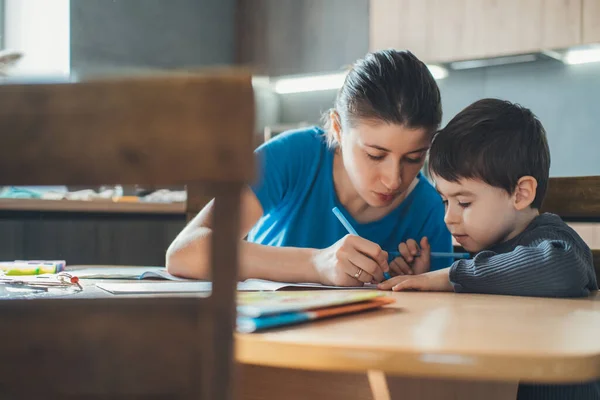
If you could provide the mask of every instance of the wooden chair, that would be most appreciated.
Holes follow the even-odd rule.
[[[600,176],[586,176],[584,177],[559,177],[550,179],[547,194],[541,212],[550,212],[558,215],[567,222],[600,223]],[[597,278],[600,279],[600,249],[592,248],[593,260]]]
[[[209,298],[191,297],[146,298],[116,297],[101,299],[64,297],[52,299],[0,301],[3,349],[0,353],[0,398],[158,398],[232,399],[232,343],[235,312],[235,294],[239,222],[239,197],[242,186],[253,178],[252,136],[254,124],[253,96],[250,75],[228,71],[207,75],[175,74],[152,77],[105,80],[58,84],[0,85],[0,184],[39,185],[93,185],[119,183],[157,185],[203,183],[215,199],[215,228],[212,249],[212,270],[213,292]]]

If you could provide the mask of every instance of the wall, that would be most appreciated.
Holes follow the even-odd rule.
[[[479,70],[464,71],[452,75],[451,79],[440,81],[445,111],[444,124],[454,115],[471,102],[483,97],[497,97],[516,102],[531,109],[539,117],[546,129],[552,157],[551,176],[600,175],[600,158],[597,153],[600,148],[600,136],[598,130],[600,120],[598,92],[600,94],[600,63],[566,66],[553,60],[534,63],[490,68]]]
[[[5,0],[0,0],[0,48],[4,50],[5,40],[5,29],[4,31],[5,23]]]
[[[255,104],[255,132],[257,136],[261,136],[265,126],[271,126],[278,123],[280,116],[280,107],[281,107],[278,95],[272,90],[268,83],[263,83],[254,81],[253,85]]]
[[[600,137],[599,133],[600,119],[598,92],[600,94],[600,63],[567,66],[552,60],[531,63],[451,72],[448,78],[438,81],[442,94],[444,114],[443,126],[464,107],[476,100],[485,97],[497,97],[516,102],[530,108],[539,117],[546,129],[552,157],[551,176],[600,175],[600,158],[597,153],[600,148]],[[335,98],[335,91],[317,92],[280,95],[280,123],[291,123],[304,120],[318,123],[322,111],[331,107]]]
[[[368,51],[369,39],[369,0],[239,0],[237,60],[242,64],[251,65],[257,74],[273,76],[310,73],[340,70],[355,59],[363,56]]]
[[[235,42],[235,0],[76,0],[71,2],[71,67],[79,74],[109,71],[116,69],[125,71],[158,68],[178,68],[230,64],[234,62]]]
[[[163,69],[230,65],[235,63],[235,0],[73,0],[70,7],[71,19],[71,66],[74,74],[80,77],[97,74],[133,74],[151,73],[157,69]],[[256,128],[257,133],[266,125],[276,123],[279,105],[271,91],[257,87],[255,93],[257,107]]]

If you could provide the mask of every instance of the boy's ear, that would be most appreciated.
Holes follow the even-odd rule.
[[[534,177],[530,176],[524,176],[519,179],[516,186],[513,196],[514,205],[517,210],[522,210],[530,206],[533,202],[536,196],[537,190],[537,181]]]
[[[339,146],[341,146],[342,140],[341,142],[341,137],[342,129],[339,115],[337,111],[333,110],[330,113],[330,121],[332,132]]]

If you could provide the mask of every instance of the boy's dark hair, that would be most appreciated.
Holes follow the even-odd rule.
[[[520,178],[524,176],[533,176],[537,181],[537,192],[531,207],[540,209],[545,196],[549,177],[550,155],[545,130],[536,116],[528,109],[519,105],[497,99],[482,99],[465,108],[458,114],[441,130],[435,135],[430,151],[429,168],[431,175],[436,175],[447,181],[456,182],[462,179],[479,179],[492,186],[502,188],[512,195]]]
[[[354,63],[338,93],[335,104],[335,109],[340,116],[342,123],[351,126],[362,120],[403,125],[409,128],[425,128],[433,132],[438,129],[442,117],[441,96],[436,82],[426,65],[409,51],[384,50],[367,54],[365,58]],[[328,138],[330,144],[335,144],[331,134]],[[328,121],[329,116],[325,115],[325,120]]]

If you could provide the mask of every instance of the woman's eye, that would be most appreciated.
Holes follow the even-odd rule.
[[[367,156],[371,159],[376,161],[381,160],[385,157],[383,155],[377,156],[367,153]]]
[[[466,208],[470,206],[472,204],[469,202],[459,202],[458,205],[463,208]]]
[[[406,158],[406,161],[409,163],[414,164],[418,164],[422,162],[423,160],[423,158],[421,157],[417,158]]]
[[[448,200],[442,200],[443,205],[446,207],[448,207]]]

